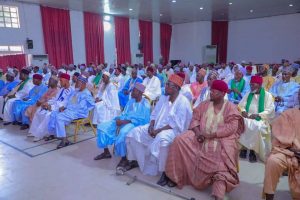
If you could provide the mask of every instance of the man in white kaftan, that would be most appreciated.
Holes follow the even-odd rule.
[[[263,88],[262,87],[263,79],[259,76],[252,76],[250,82],[251,92],[247,93],[240,102],[238,106],[240,109],[244,118],[245,126],[245,131],[240,138],[239,142],[243,147],[240,153],[241,158],[247,158],[247,149],[250,149],[249,160],[251,162],[255,162],[257,161],[255,153],[257,153],[262,161],[265,161],[266,155],[270,152],[271,148],[271,139],[270,126],[269,121],[273,118],[275,114],[275,110],[274,101],[272,95]]]
[[[31,73],[26,69],[22,69],[20,74],[20,78],[21,82],[7,95],[4,101],[5,102],[3,107],[2,108],[0,108],[3,114],[3,121],[5,122],[4,125],[7,125],[11,123],[14,119],[13,120],[13,115],[12,108],[14,101],[19,100],[21,100],[27,96],[29,96],[28,95],[30,91],[34,86],[32,81],[29,77],[29,73]]]
[[[70,79],[70,75],[66,74],[61,74],[60,77],[60,84],[62,88],[60,89],[55,97],[50,99],[47,103],[43,104],[36,112],[31,123],[29,131],[30,135],[28,135],[29,137],[34,136],[34,140],[35,142],[40,140],[47,135],[46,140],[49,140],[50,138],[54,138],[53,136],[49,137],[49,135],[48,126],[51,114],[53,111],[57,111],[62,107],[66,107],[69,101],[69,98],[74,91],[74,90],[70,85],[69,81]]]
[[[143,80],[143,84],[146,88],[144,94],[147,97],[151,100],[156,100],[159,96],[160,98],[161,92],[162,94],[161,87],[161,83],[158,77],[154,76],[154,70],[152,66],[148,67],[146,73],[147,71],[147,77]]]
[[[174,74],[169,77],[168,83],[167,81],[165,91],[167,96],[161,96],[150,117],[151,123],[137,127],[130,131],[126,139],[128,158],[132,162],[137,161],[140,169],[144,174],[156,176],[160,172],[164,174],[166,161],[168,153],[168,146],[172,143],[176,136],[187,130],[192,117],[192,110],[189,102],[186,97],[185,97],[179,93],[180,88],[182,85],[184,80],[177,75]],[[126,169],[131,169],[130,167]]]
[[[118,93],[118,89],[116,85],[114,83],[110,82],[110,73],[108,72],[103,72],[102,82],[101,83],[96,98],[95,105],[92,122],[95,125],[99,124],[103,122],[109,121],[119,115],[121,111],[119,103]]]

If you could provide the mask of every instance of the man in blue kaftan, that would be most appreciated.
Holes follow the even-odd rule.
[[[12,110],[13,118],[13,125],[21,125],[21,130],[25,130],[25,129],[29,128],[29,119],[25,114],[26,109],[30,106],[35,104],[43,95],[48,89],[48,87],[42,83],[43,77],[41,74],[34,74],[33,77],[33,82],[34,86],[30,91],[27,97],[26,97],[21,100],[16,100],[13,104]]]
[[[131,78],[127,81],[122,90],[118,92],[119,100],[120,105],[123,110],[124,108],[127,103],[129,99],[129,97],[135,83],[142,83],[143,81],[143,79],[137,76],[137,69],[133,68],[135,69],[132,69]]]
[[[12,72],[7,72],[6,75],[6,81],[7,81],[4,85],[0,91],[0,96],[5,96],[11,91],[18,85],[19,81],[15,80],[15,74]]]
[[[77,90],[71,95],[69,99],[69,103],[65,107],[61,107],[58,111],[53,111],[50,117],[50,121],[48,125],[48,130],[50,135],[55,134],[61,141],[57,148],[61,148],[69,145],[70,143],[67,138],[66,133],[65,126],[71,123],[74,119],[87,118],[89,114],[89,111],[93,109],[95,105],[95,101],[91,94],[91,92],[86,88],[87,78],[82,76],[78,76],[77,85],[79,90]]]
[[[275,98],[275,107],[276,115],[278,115],[287,109],[288,109],[288,103],[295,93],[297,93],[299,89],[299,84],[293,81],[290,81],[291,77],[292,74],[294,69],[291,67],[287,67],[283,69],[282,76],[282,80],[281,80],[277,82],[271,87],[270,92]]]
[[[100,149],[104,149],[103,153],[95,157],[94,160],[99,160],[109,158],[111,158],[111,155],[109,151],[108,146],[114,144],[115,146],[115,155],[122,157],[121,161],[119,162],[118,166],[123,166],[127,164],[126,151],[126,141],[125,143],[126,136],[134,127],[141,126],[149,123],[150,119],[150,106],[149,101],[142,97],[145,87],[140,83],[136,83],[133,89],[131,94],[131,98],[126,105],[121,115],[117,117],[110,121],[105,122],[98,125],[97,130],[98,135],[97,138],[97,144]]]
[[[228,82],[229,93],[228,94],[228,100],[233,103],[236,104],[238,104],[248,91],[249,93],[250,87],[243,77],[243,74],[241,70],[238,69],[235,71],[234,78]]]

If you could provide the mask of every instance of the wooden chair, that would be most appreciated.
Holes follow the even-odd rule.
[[[73,138],[74,138],[74,142],[78,141],[77,140],[78,133],[81,128],[84,132],[84,133],[87,132],[86,129],[85,124],[89,124],[90,125],[95,136],[96,136],[96,129],[94,127],[90,118],[92,117],[92,113],[90,110],[88,117],[86,118],[82,118],[74,120],[73,120],[69,126],[72,124],[75,124],[75,130]]]

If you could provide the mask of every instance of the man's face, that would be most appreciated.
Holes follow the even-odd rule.
[[[142,96],[142,92],[141,92],[135,88],[134,87],[131,93],[131,97],[135,99],[136,99]]]
[[[154,73],[149,70],[147,70],[147,76],[150,78],[152,78],[153,74]]]
[[[64,78],[60,78],[60,86],[62,87],[66,87],[68,80]]]
[[[221,68],[225,69],[226,68],[226,64],[224,63],[222,63],[221,66]]]
[[[168,81],[167,81],[165,85],[165,93],[167,96],[173,94],[176,90],[177,87],[176,84],[172,83],[174,82]]]
[[[77,76],[73,75],[72,78],[72,82],[75,83],[77,82],[78,78]]]
[[[252,74],[252,70],[246,70],[246,74],[249,75],[251,75]]]
[[[239,82],[243,77],[243,76],[242,72],[238,71],[236,71],[235,74],[234,79],[235,77],[235,80]]]
[[[135,69],[133,69],[131,75],[132,78],[135,79],[137,78],[137,70]]]
[[[84,83],[81,81],[77,81],[79,90],[82,91],[86,88],[86,83]]]
[[[33,84],[36,85],[40,85],[42,80],[38,79],[33,79]]]
[[[215,101],[221,100],[223,97],[224,99],[225,93],[218,90],[212,89],[210,91],[210,100],[214,102]]]
[[[194,66],[192,65],[190,65],[189,68],[190,71],[192,72],[194,68]]]
[[[8,74],[6,75],[6,79],[8,82],[12,82],[14,79],[14,77]]]
[[[203,74],[197,73],[196,77],[196,81],[200,83],[203,83],[204,79],[204,76],[202,75]]]
[[[23,73],[21,73],[20,76],[20,80],[25,81],[23,80],[27,80],[25,79],[29,76]]]
[[[57,87],[57,83],[58,83],[55,79],[51,78],[50,78],[48,82],[48,86],[52,88],[53,88]]]
[[[117,76],[119,76],[120,72],[120,70],[118,69],[116,69],[114,74]]]
[[[289,82],[291,77],[291,73],[287,72],[283,72],[282,75],[282,79],[284,83]]]
[[[210,87],[213,81],[218,79],[217,78],[217,77],[213,75],[209,76],[207,79],[207,83],[209,87]]]
[[[104,83],[107,84],[109,83],[109,77],[107,75],[103,74],[103,78],[102,78]]]
[[[256,83],[250,83],[251,92],[253,93],[257,93],[260,89],[261,87],[262,86]]]

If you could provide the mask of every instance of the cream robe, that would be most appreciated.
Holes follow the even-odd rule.
[[[177,136],[186,131],[190,123],[192,116],[192,110],[189,102],[185,96],[179,94],[175,101],[172,104],[169,100],[169,96],[161,96],[151,115],[150,119],[155,121],[154,130],[169,125],[172,129],[162,131],[154,138],[151,137],[148,132],[149,124],[142,126],[137,127],[130,131],[127,136],[126,140],[127,146],[127,156],[129,160],[137,160],[139,164],[140,169],[144,174],[156,176],[158,172],[162,172],[165,170],[165,166],[168,153],[168,148],[175,138]]]
[[[259,121],[252,119],[244,118],[245,126],[245,132],[241,135],[240,140],[240,144],[247,148],[255,151],[259,156],[262,161],[266,161],[265,160],[266,155],[270,152],[271,148],[270,121],[275,115],[275,108],[274,101],[272,96],[270,92],[265,91],[265,100],[264,111],[258,114],[263,119]],[[255,94],[252,100],[248,113],[249,115],[258,113],[259,94]],[[240,107],[241,112],[245,111],[248,95],[251,93],[247,93],[240,102],[238,106]]]
[[[154,75],[151,79],[148,77],[146,77],[143,81],[143,85],[146,87],[145,90],[144,94],[152,100],[154,100],[158,98],[161,94],[162,93],[161,88],[161,84],[159,78],[155,76]]]

